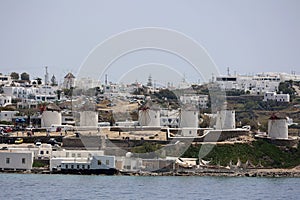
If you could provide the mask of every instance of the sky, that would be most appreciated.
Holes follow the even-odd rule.
[[[14,71],[19,73],[28,72],[32,78],[44,76],[44,67],[48,65],[49,75],[55,75],[60,82],[66,73],[71,72],[76,76],[84,63],[93,50],[101,43],[114,35],[125,31],[147,27],[155,27],[177,31],[191,38],[204,48],[217,67],[220,74],[227,74],[227,67],[231,74],[254,74],[260,72],[295,72],[300,75],[300,11],[300,1],[296,0],[194,0],[187,1],[161,0],[142,1],[136,0],[125,0],[121,1],[113,0],[28,0],[24,1],[14,0],[0,0],[0,73],[9,74]],[[113,63],[106,72],[109,80],[123,82],[135,80],[146,83],[149,73],[156,82],[165,84],[185,78],[192,82],[201,82],[203,78],[196,73],[188,63],[178,56],[165,52],[154,50],[145,50],[138,52],[132,52]],[[96,77],[102,81],[104,77]]]

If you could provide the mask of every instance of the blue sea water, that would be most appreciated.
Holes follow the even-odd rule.
[[[29,174],[0,174],[0,200],[9,199],[49,199],[53,200],[60,199],[146,199],[228,199],[286,199],[293,200],[300,199],[300,178],[280,178],[226,177],[161,177],[109,176],[93,176],[71,175],[51,175]]]

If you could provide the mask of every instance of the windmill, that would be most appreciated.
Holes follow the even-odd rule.
[[[152,126],[159,127],[160,125],[160,109],[159,107],[154,105],[150,105],[151,102],[148,101],[146,104],[139,109],[139,122],[141,126]]]
[[[150,113],[150,108],[147,106],[143,106],[139,111],[139,122],[141,126],[148,126],[151,122],[151,117],[149,111]]]

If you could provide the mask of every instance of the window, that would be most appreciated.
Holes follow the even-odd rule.
[[[26,163],[26,159],[24,158],[22,158],[22,164],[25,164]]]
[[[85,169],[85,165],[82,165],[82,169]]]
[[[69,157],[69,152],[66,152],[66,157]]]
[[[78,152],[77,157],[81,157],[81,153],[79,153]]]
[[[75,153],[72,153],[72,157],[75,157]]]
[[[40,154],[43,155],[44,153],[43,149],[41,152],[40,150]]]
[[[6,158],[6,164],[9,164],[10,162],[10,158]]]
[[[46,154],[49,154],[49,151],[46,151]]]
[[[71,169],[74,169],[74,165],[71,165]]]
[[[77,165],[77,169],[81,168],[80,167],[80,165]]]
[[[87,168],[90,169],[90,165],[88,165]]]
[[[109,160],[106,160],[106,165],[109,165]]]
[[[101,160],[98,160],[98,165],[101,165],[102,164]]]
[[[68,169],[68,164],[67,165],[66,163],[65,168]]]

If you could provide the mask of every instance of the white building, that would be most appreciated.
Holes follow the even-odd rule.
[[[287,81],[291,80],[296,81],[300,81],[300,75],[298,75],[294,73],[290,74],[284,73],[280,73],[280,79],[283,81]]]
[[[45,101],[47,102],[56,100],[57,99],[57,95],[55,94],[56,88],[51,86],[36,86],[27,85],[26,87],[20,86],[4,86],[3,89],[4,94],[8,95],[6,96],[11,96],[14,100],[15,98],[26,99],[30,99],[38,101],[38,102]]]
[[[23,109],[34,108],[38,108],[39,102],[34,99],[22,99],[22,101],[21,102],[17,102],[17,108]]]
[[[179,123],[180,111],[178,110],[170,110],[162,109],[160,112],[161,115],[160,120],[160,125],[166,127],[174,128],[178,128],[179,127]]]
[[[70,160],[62,160],[60,166],[59,165],[58,170],[59,168],[63,170],[73,169],[80,170],[94,170],[105,169],[103,170],[114,169],[115,167],[115,156],[93,156],[88,158],[84,160],[74,160],[76,159]]]
[[[21,148],[17,147],[10,147],[9,146],[8,151],[13,152],[32,152],[35,159],[49,159],[51,156],[52,152],[52,148],[51,144],[41,144],[40,146],[28,147]]]
[[[0,114],[0,121],[4,121],[11,122],[14,116],[18,113],[20,112],[18,111],[1,111]]]
[[[11,77],[8,75],[0,75],[0,85],[8,85],[12,83]]]
[[[186,104],[190,104],[195,105],[200,107],[198,108],[207,108],[208,99],[208,95],[196,95],[190,94],[186,94],[182,96],[180,96],[180,99],[181,103]]]
[[[0,94],[0,107],[4,107],[11,104],[12,103],[12,99],[11,96],[6,95],[4,94]]]
[[[290,95],[288,94],[278,94],[275,92],[267,92],[264,94],[264,98],[263,101],[267,101],[271,100],[279,102],[290,102]]]
[[[66,167],[67,162],[72,163],[74,164],[75,162],[80,163],[84,163],[82,164],[88,165],[87,163],[89,162],[90,164],[90,159],[94,156],[104,156],[104,152],[99,150],[100,151],[96,151],[78,150],[62,150],[60,151],[53,151],[52,154],[50,161],[50,170],[57,169],[61,167],[62,163],[66,164],[65,165],[64,167]],[[81,168],[83,167],[81,166],[80,166]],[[104,163],[106,162],[105,160]]]
[[[255,95],[259,95],[264,93],[267,92],[274,92],[278,90],[279,84],[281,81],[280,74],[276,73],[262,73],[254,76],[245,76],[241,75],[229,76],[222,76],[216,77],[216,81],[220,86],[226,90],[233,90],[231,89],[241,90],[247,92],[247,91],[251,94]]]
[[[4,151],[0,151],[0,169],[20,170],[30,170],[32,169],[34,154],[32,151],[27,151],[11,152],[7,150],[2,150]]]

